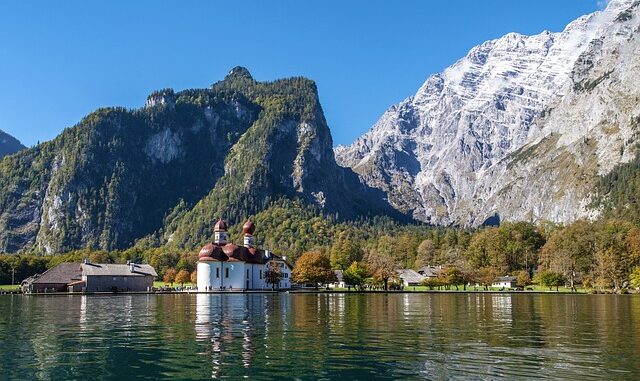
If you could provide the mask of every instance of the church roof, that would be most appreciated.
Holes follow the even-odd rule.
[[[255,225],[251,220],[247,220],[243,226],[243,233],[246,235],[253,235],[253,234],[255,231]]]
[[[214,226],[214,231],[217,232],[222,231],[226,231],[228,228],[226,223],[223,219],[219,219]]]
[[[240,261],[250,263],[263,264],[269,261],[263,250],[238,246],[232,243],[218,244],[209,243],[202,248],[199,254],[199,261]]]

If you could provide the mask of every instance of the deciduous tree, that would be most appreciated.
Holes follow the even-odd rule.
[[[306,252],[298,259],[292,273],[292,278],[296,283],[303,284],[314,284],[317,289],[319,283],[328,283],[336,280],[335,274],[331,267],[329,258],[319,252]]]
[[[274,261],[270,261],[268,265],[268,269],[264,273],[265,280],[268,285],[272,285],[271,286],[273,290],[279,284],[282,277],[282,272],[279,263]]]
[[[565,283],[565,278],[563,274],[557,272],[549,271],[544,271],[539,274],[539,280],[541,286],[548,287],[551,291],[552,287],[556,287],[556,291],[558,291],[560,286],[563,286]]]
[[[358,287],[361,286],[370,275],[369,270],[364,266],[360,263],[354,261],[343,273],[343,279],[346,284]]]
[[[434,243],[432,239],[426,239],[421,242],[417,249],[417,255],[415,263],[415,268],[419,269],[426,266],[436,264],[437,250]]]
[[[516,277],[516,283],[518,287],[522,287],[523,288],[527,286],[531,283],[531,278],[529,272],[526,270],[521,270],[517,272]]]
[[[345,270],[352,262],[361,260],[362,256],[362,249],[359,242],[350,231],[343,231],[338,237],[331,248],[330,257],[332,267],[336,269]]]
[[[189,272],[184,269],[181,270],[176,273],[175,278],[175,282],[181,284],[181,286],[184,286],[184,282],[185,283],[189,282],[190,278],[190,276]]]
[[[476,273],[475,278],[478,283],[483,286],[485,290],[488,290],[489,288],[497,278],[497,272],[495,268],[489,267],[484,267],[479,269]]]
[[[165,283],[169,283],[172,285],[176,278],[177,273],[175,269],[171,268],[170,268],[166,270],[164,275],[163,280]]]

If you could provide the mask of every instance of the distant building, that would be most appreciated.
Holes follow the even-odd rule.
[[[493,282],[492,287],[497,288],[512,288],[516,287],[517,283],[517,278],[513,276],[501,276],[503,277],[499,277]]]
[[[152,266],[132,263],[122,264],[63,263],[48,270],[44,273],[36,275],[26,279],[22,282],[22,289],[24,293],[73,292],[115,292],[138,291],[149,291],[153,286],[153,281],[158,275]]]
[[[158,276],[155,270],[152,266],[144,264],[98,264],[84,263],[81,265],[82,271],[82,281],[84,284],[75,285],[82,287],[84,292],[121,292],[144,291],[150,291],[153,287],[154,279]]]
[[[331,288],[346,288],[347,286],[345,282],[344,281],[344,275],[342,270],[334,270],[334,272],[336,277],[336,281],[327,285]]]
[[[437,278],[439,274],[443,271],[443,267],[441,266],[426,266],[418,270],[418,273],[422,275],[423,277],[428,278]]]
[[[255,247],[253,234],[256,226],[249,220],[243,226],[244,246],[238,246],[227,241],[227,225],[221,218],[214,226],[214,242],[206,245],[200,250],[197,271],[197,283],[198,291],[223,290],[257,290],[274,288],[279,289],[287,289],[291,287],[291,274],[292,268],[286,261],[286,257],[280,257],[266,250],[262,250]],[[273,262],[280,269],[281,277],[279,283],[274,285],[268,283],[265,275]]]
[[[397,275],[400,280],[405,287],[414,286],[420,286],[424,279],[426,279],[423,275],[419,273],[414,270],[408,269],[404,269],[400,270],[397,270]]]
[[[37,293],[60,292],[68,292],[68,285],[73,282],[82,281],[82,274],[81,265],[77,263],[62,263],[48,270],[41,274],[37,274],[26,279],[21,283],[22,293]]]

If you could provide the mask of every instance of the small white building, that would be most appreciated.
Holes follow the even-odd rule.
[[[347,286],[345,282],[344,281],[344,275],[342,270],[334,270],[335,275],[336,277],[336,281],[327,285],[330,288],[346,288]]]
[[[516,287],[517,283],[517,278],[513,276],[501,276],[503,277],[499,277],[493,282],[492,287],[495,288],[512,288]]]
[[[214,243],[207,244],[200,250],[197,268],[197,285],[198,291],[218,291],[278,289],[289,289],[291,285],[291,275],[292,267],[286,262],[286,258],[282,258],[268,251],[255,248],[253,234],[256,226],[249,220],[243,225],[244,241],[244,246],[238,246],[227,241],[227,224],[221,219],[214,226]],[[273,263],[275,263],[281,274],[279,283],[274,285],[268,283],[266,275]]]

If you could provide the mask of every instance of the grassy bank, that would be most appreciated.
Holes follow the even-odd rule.
[[[155,281],[154,283],[154,287],[156,288],[169,287],[174,288],[179,287],[183,287],[185,288],[190,287],[194,288],[197,286],[193,283],[184,283],[184,285],[175,282],[172,284],[164,282]]]
[[[20,285],[0,285],[0,291],[14,291],[19,289],[20,287]]]
[[[482,287],[467,287],[465,291],[461,284],[456,291],[456,286],[452,286],[448,289],[443,288],[431,288],[424,286],[414,286],[404,287],[403,291],[411,291],[422,292],[426,291],[437,292],[482,292],[516,292],[515,290],[511,290],[491,287],[487,290]],[[571,293],[572,289],[565,287],[559,287],[557,291],[555,287],[549,290],[549,288],[535,285],[530,285],[522,291],[516,291],[524,293],[528,292],[543,293]],[[577,288],[576,293],[580,293],[584,294],[593,292],[593,289]],[[357,291],[353,288],[349,289],[345,288],[332,288],[333,291]]]

